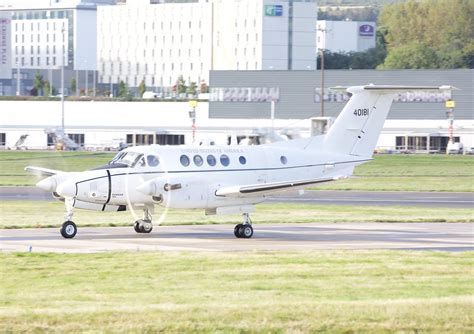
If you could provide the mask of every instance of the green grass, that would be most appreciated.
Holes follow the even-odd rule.
[[[375,333],[403,332],[462,333],[473,332],[474,257],[472,252],[453,253],[386,251],[324,251],[291,253],[257,252],[235,253],[164,253],[40,254],[28,253],[0,254],[0,323],[2,332],[49,332],[66,333],[70,332],[197,333],[310,333],[319,332],[344,333],[368,332]]]
[[[0,153],[0,185],[4,186],[9,185],[17,186],[18,185],[33,185],[37,183],[39,179],[30,173],[23,170],[26,166],[30,165],[66,171],[82,171],[105,164],[112,159],[115,153],[95,152],[75,152],[53,151],[43,151],[39,152],[27,151],[4,151]]]
[[[348,206],[326,205],[296,204],[272,204],[259,205],[256,212],[252,214],[252,219],[256,224],[271,223],[299,223],[316,222],[325,223],[348,222],[474,222],[474,215],[471,209],[447,208],[437,208],[421,209],[417,207],[371,206]],[[65,210],[62,202],[23,201],[2,201],[0,205],[0,228],[53,227],[57,227],[62,224]],[[73,219],[79,226],[131,226],[134,220],[142,217],[142,213],[137,211],[138,215],[135,219],[131,212],[104,213],[95,211],[76,210]],[[237,215],[213,216],[205,216],[203,210],[169,210],[163,225],[223,224],[240,222],[241,217]],[[155,223],[163,210],[157,206],[154,218]],[[45,211],[49,214],[37,214]]]
[[[372,190],[395,191],[451,191],[474,192],[474,156],[418,155],[376,155],[372,161],[355,168],[354,178],[347,180],[339,181],[316,187],[315,189],[330,190]],[[23,170],[24,166],[31,165],[69,171],[83,171],[104,164],[113,157],[113,153],[81,152],[54,152],[4,151],[0,154],[0,185],[33,185],[39,180],[34,176],[30,175]]]

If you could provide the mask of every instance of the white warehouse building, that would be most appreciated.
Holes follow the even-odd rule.
[[[376,22],[360,21],[338,21],[318,20],[316,27],[317,48],[337,53],[346,52],[360,52],[365,51],[376,46]]]
[[[98,60],[99,82],[107,84],[123,81],[129,86],[137,87],[143,79],[147,87],[172,87],[181,74],[187,82],[209,82],[209,70],[314,70],[316,65],[315,25],[317,17],[317,8],[314,0],[295,0],[287,1],[265,0],[199,0],[187,2],[159,0],[134,0],[122,5],[98,7]]]

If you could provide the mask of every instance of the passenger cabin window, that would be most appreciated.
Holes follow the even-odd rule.
[[[160,161],[159,162],[159,157],[154,155],[148,155],[147,158],[147,162],[148,166],[153,167],[154,167],[158,166]]]
[[[215,166],[217,161],[216,160],[215,156],[211,155],[208,155],[207,158],[207,163],[211,166]]]
[[[244,156],[240,156],[239,158],[239,162],[243,165],[247,164],[246,163],[246,158]]]
[[[281,155],[280,160],[283,165],[286,165],[287,164],[287,160],[286,156],[282,156]]]
[[[196,166],[202,166],[203,164],[203,158],[199,155],[195,155],[193,158],[193,160]]]
[[[230,160],[228,156],[224,154],[220,156],[220,161],[223,166],[228,166],[230,164]]]
[[[180,158],[180,160],[181,164],[185,167],[189,166],[190,162],[190,160],[188,156],[184,155],[183,154]]]

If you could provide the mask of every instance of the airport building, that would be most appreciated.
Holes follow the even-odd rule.
[[[32,81],[36,72],[40,71],[49,82],[53,82],[53,71],[58,72],[60,67],[64,65],[69,77],[75,74],[78,80],[79,71],[89,71],[92,76],[97,67],[97,39],[96,20],[97,6],[114,4],[116,0],[37,0],[33,1],[11,0],[3,0],[0,4],[0,15],[3,27],[8,21],[10,33],[10,40],[8,53],[2,50],[2,59],[8,59],[9,67],[2,71],[0,79],[11,80],[1,82],[5,88],[0,88],[0,95],[15,94],[19,87],[20,93],[28,95],[27,83]],[[25,83],[20,87],[17,86],[17,78]],[[56,87],[60,86],[56,79]]]
[[[317,15],[316,2],[312,0],[277,1],[273,0],[203,0],[189,1],[135,0],[122,5],[98,8],[98,60],[99,82],[107,84],[123,81],[130,87],[137,87],[143,79],[147,87],[153,87],[156,92],[163,87],[172,87],[181,74],[188,83],[209,82],[209,70],[314,70],[316,65],[315,26]]]
[[[473,69],[455,70],[403,70],[387,71],[365,70],[326,70],[323,113],[321,108],[320,71],[211,71],[210,101],[199,101],[193,115],[193,107],[186,102],[106,102],[66,101],[65,106],[65,131],[79,144],[87,149],[117,148],[121,142],[133,145],[162,144],[166,145],[207,143],[228,144],[232,137],[243,143],[260,143],[270,140],[306,137],[319,131],[319,125],[322,120],[330,125],[349,97],[339,92],[328,91],[328,87],[342,85],[389,84],[433,86],[450,85],[459,88],[451,93],[425,94],[403,94],[398,96],[392,107],[377,145],[379,150],[433,153],[444,153],[451,133],[454,141],[461,142],[466,148],[474,146],[474,129],[473,108],[474,102]],[[61,128],[61,102],[41,101],[0,101],[0,148],[13,148],[21,136],[29,135],[23,146],[32,149],[51,148],[54,144],[49,130]],[[445,103],[448,99],[455,102],[454,110],[447,109]],[[272,101],[274,101],[274,120],[271,119]],[[278,138],[272,134],[273,129],[282,137]],[[454,118],[451,126],[450,116]]]
[[[316,27],[316,43],[319,49],[323,49],[334,53],[349,52],[361,52],[376,46],[376,22],[356,21],[338,21],[318,20]]]

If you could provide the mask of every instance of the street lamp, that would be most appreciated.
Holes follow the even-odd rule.
[[[193,145],[195,142],[195,136],[196,128],[195,124],[196,120],[196,111],[197,103],[199,103],[195,100],[190,100],[188,104],[192,108],[189,112],[189,118],[191,119],[192,123],[192,139]]]
[[[321,117],[324,117],[324,87],[325,83],[324,72],[324,53],[325,49],[324,48],[325,44],[324,46],[318,48],[318,49],[321,53],[320,69],[321,71]],[[324,34],[330,30],[320,27],[322,26],[318,26],[316,30],[319,32],[321,32],[323,37],[320,41],[324,38],[325,41],[325,36]]]

